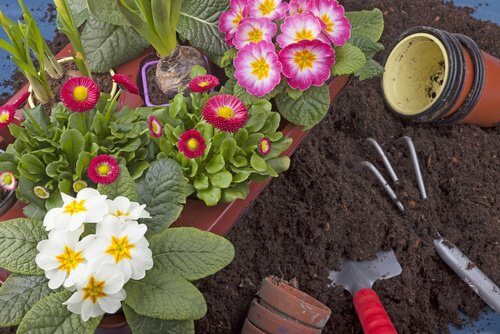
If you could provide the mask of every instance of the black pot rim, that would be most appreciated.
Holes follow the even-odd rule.
[[[16,201],[16,192],[17,191],[13,190],[9,192],[8,192],[4,199],[1,201],[0,202],[0,216],[1,216],[7,212],[9,210],[10,210]]]
[[[473,62],[474,74],[473,85],[471,89],[471,92],[461,107],[454,113],[448,117],[442,118],[444,119],[434,121],[433,124],[440,125],[449,125],[457,123],[466,118],[474,109],[480,100],[486,84],[486,65],[481,50],[475,41],[469,37],[461,34],[454,34],[459,40],[465,48],[467,48],[470,53]]]
[[[448,54],[449,66],[449,77],[440,95],[440,98],[433,105],[423,112],[415,115],[404,115],[396,111],[388,104],[386,104],[391,113],[401,118],[417,122],[428,122],[444,116],[449,112],[449,108],[455,104],[464,86],[466,71],[465,57],[462,51],[459,39],[447,32],[439,29],[428,26],[417,26],[407,30],[397,37],[393,44],[392,49],[405,38],[414,34],[421,33],[427,33],[439,39],[443,44]]]

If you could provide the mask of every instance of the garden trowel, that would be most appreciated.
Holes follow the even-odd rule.
[[[365,334],[393,334],[397,332],[375,291],[372,288],[374,282],[380,279],[388,279],[400,275],[402,271],[402,269],[393,251],[381,251],[377,254],[377,258],[373,260],[357,262],[344,258],[341,259],[341,272],[331,271],[329,278],[332,282],[332,286],[341,286],[351,293],[354,305]]]

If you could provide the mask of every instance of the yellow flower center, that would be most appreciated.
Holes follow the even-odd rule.
[[[192,138],[188,140],[187,143],[188,148],[193,151],[198,149],[199,147],[199,143],[197,139],[193,138]]]
[[[154,121],[150,124],[152,124],[152,129],[153,133],[158,134],[161,130],[159,125],[158,122]]]
[[[64,252],[56,256],[56,260],[60,263],[60,266],[57,268],[62,271],[66,271],[68,274],[75,269],[76,269],[79,264],[85,261],[85,259],[82,255],[82,252],[76,252],[71,248],[65,245]]]
[[[7,123],[10,117],[9,113],[7,112],[2,112],[0,115],[0,123]]]
[[[203,81],[198,84],[200,88],[201,87],[204,88],[209,86],[210,84],[211,83],[207,81]]]
[[[231,107],[225,106],[224,106],[217,109],[217,115],[225,119],[232,119],[234,116],[234,111]]]
[[[11,174],[5,174],[3,177],[2,181],[5,185],[10,186],[8,185],[12,185],[13,181],[13,178]]]
[[[104,164],[100,164],[97,168],[97,173],[101,176],[105,176],[109,175],[110,171],[111,171],[111,167],[106,163],[102,163]]]
[[[121,210],[117,210],[113,215],[119,218],[119,217],[128,216],[129,214],[129,212],[122,212]]]
[[[269,77],[270,71],[270,67],[267,61],[263,56],[262,58],[255,61],[251,64],[252,70],[252,74],[258,78],[258,80],[261,80]]]
[[[263,31],[257,28],[254,29],[248,33],[248,41],[252,43],[258,43],[262,41],[264,36],[264,35]]]
[[[327,14],[324,14],[321,18],[321,19],[325,25],[326,26],[325,29],[327,32],[333,32],[335,26],[335,22],[332,22]]]
[[[295,53],[294,57],[294,61],[298,66],[300,71],[302,71],[306,69],[312,69],[317,58],[315,54],[309,50],[305,50]]]
[[[95,304],[96,304],[99,298],[101,298],[106,297],[106,293],[104,291],[105,282],[103,281],[97,281],[94,276],[91,276],[86,286],[83,290],[83,299],[85,300],[90,299],[94,305]]]
[[[233,20],[232,23],[237,26],[242,21],[243,17],[242,13],[240,12],[242,11],[240,11]]]
[[[264,140],[261,143],[261,147],[260,147],[262,152],[264,152],[264,153],[269,151],[270,147],[268,141]]]
[[[85,205],[86,201],[87,200],[76,201],[78,200],[74,200],[68,204],[64,206],[64,210],[63,212],[70,215],[74,215],[82,212],[86,212],[87,210]]]
[[[115,262],[118,263],[125,259],[132,259],[131,255],[131,251],[136,245],[129,243],[127,236],[120,238],[112,236],[111,243],[105,252],[110,255],[114,258]]]
[[[270,14],[275,10],[276,6],[276,5],[274,0],[265,0],[261,2],[258,7],[259,10],[263,16],[266,16]]]
[[[74,88],[73,92],[73,96],[76,101],[81,102],[85,101],[88,97],[89,91],[87,87],[83,86],[78,86]]]
[[[314,39],[313,32],[309,29],[304,28],[304,29],[301,30],[296,32],[295,40],[298,42],[298,41],[305,40],[312,40]]]

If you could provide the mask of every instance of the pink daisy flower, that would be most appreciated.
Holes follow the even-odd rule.
[[[247,6],[250,17],[255,17],[257,18],[264,17],[268,18],[272,20],[279,20],[285,17],[286,13],[288,9],[288,4],[282,0],[248,0]]]
[[[305,40],[313,40],[322,38],[322,26],[320,20],[310,14],[298,14],[285,18],[284,22],[281,26],[282,33],[277,37],[277,41],[280,47],[284,48],[289,45],[295,43]]]
[[[109,155],[102,154],[95,157],[91,160],[89,164],[87,173],[90,180],[97,184],[110,184],[114,182],[118,177],[120,172],[120,167],[117,159]]]
[[[63,103],[67,108],[74,112],[85,112],[94,108],[98,102],[100,94],[99,88],[94,81],[87,77],[74,77],[65,82],[61,89],[60,95]]]
[[[258,43],[262,41],[272,42],[273,37],[277,34],[277,25],[268,18],[247,18],[242,21],[239,27],[236,32],[233,42],[237,49],[242,49],[247,45],[251,43]]]
[[[7,171],[5,172],[0,173],[0,186],[7,191],[12,191],[16,189],[17,183],[13,173]]]
[[[289,4],[289,15],[301,14],[306,12],[310,9],[312,0],[291,0]]]
[[[15,115],[16,108],[12,105],[5,105],[1,107],[0,108],[0,129],[7,127],[13,120]]]
[[[112,80],[122,87],[125,90],[130,93],[135,95],[139,95],[139,90],[136,84],[127,76],[123,74],[116,74],[112,76]]]
[[[219,86],[220,82],[218,78],[212,75],[204,75],[193,78],[190,83],[189,87],[192,92],[199,93],[207,92],[213,89],[218,86]]]
[[[17,100],[12,103],[12,105],[16,110],[22,107],[26,102],[30,96],[31,94],[30,92],[26,92],[20,96]]]
[[[240,23],[244,18],[248,16],[247,4],[247,0],[231,0],[229,10],[221,14],[219,21],[219,31],[225,34],[225,39],[227,43],[231,46],[233,45],[232,40]]]
[[[154,138],[160,138],[163,134],[163,126],[156,116],[152,115],[148,117],[148,122],[150,133]]]
[[[263,155],[268,155],[271,150],[271,142],[269,138],[263,137],[265,138],[260,139],[259,143],[258,144],[258,148],[259,152]]]
[[[203,156],[206,149],[206,145],[205,141],[200,132],[194,129],[192,129],[183,133],[180,137],[178,143],[178,147],[181,152],[189,159],[194,159]]]
[[[246,89],[248,93],[261,98],[270,92],[280,83],[282,66],[276,53],[274,45],[269,42],[263,41],[257,44],[253,43],[248,45],[243,49],[239,51],[234,61],[234,65],[236,70],[234,76],[237,80],[238,84]]]
[[[330,71],[335,62],[335,52],[331,46],[318,40],[310,41],[305,40],[298,43],[292,44],[281,50],[279,54],[279,58],[283,65],[283,73],[287,79],[288,83],[292,88],[300,90],[306,90],[312,86],[321,86],[330,78]]]
[[[212,125],[219,130],[229,132],[235,132],[242,128],[246,123],[248,119],[248,110],[241,100],[234,96],[226,94],[221,95],[217,95],[209,99],[202,110],[202,115],[206,122]]]
[[[350,38],[352,26],[349,21],[345,16],[345,11],[343,6],[339,5],[336,1],[328,0],[314,0],[310,11],[321,21],[323,30],[325,33],[335,46],[342,46]]]

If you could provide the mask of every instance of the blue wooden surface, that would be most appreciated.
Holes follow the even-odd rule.
[[[486,310],[479,320],[466,326],[461,331],[450,326],[450,329],[453,334],[500,334],[500,315],[490,310]],[[500,0],[454,0],[453,2],[458,5],[471,7],[476,9],[472,15],[477,18],[485,20],[489,20],[500,24]],[[39,23],[43,33],[47,39],[52,39],[55,31],[55,21],[49,23],[46,15],[48,4],[52,2],[51,0],[25,0],[25,2],[33,12]],[[8,59],[7,54],[0,49],[0,81],[10,78],[15,69]],[[0,9],[7,15],[12,18],[18,18],[20,15],[20,11],[16,1],[12,0],[0,0]],[[8,88],[0,86],[0,92],[9,92]],[[0,37],[4,36],[3,32],[0,32]],[[415,1],[413,0],[403,0],[406,1]]]

